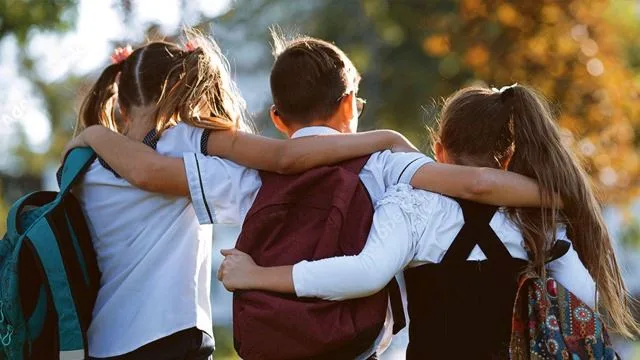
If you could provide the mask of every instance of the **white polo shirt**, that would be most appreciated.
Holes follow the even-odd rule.
[[[144,191],[134,187],[125,180],[117,177],[96,160],[90,167],[81,183],[74,189],[86,216],[91,233],[99,267],[102,273],[101,282],[88,335],[89,354],[93,357],[110,357],[125,354],[153,341],[188,328],[195,327],[213,336],[210,298],[212,245],[210,236],[199,236],[199,222],[188,198],[167,196]],[[202,130],[182,123],[163,132],[156,149],[161,154],[175,157],[187,152],[199,152]]]
[[[257,170],[246,168],[228,160],[217,157],[210,157],[194,153],[183,155],[193,204],[198,218],[201,224],[222,223],[242,223],[252,205],[261,186],[261,179]],[[433,160],[421,153],[393,153],[389,150],[372,154],[359,175],[374,204],[380,199],[388,188],[399,183],[408,184],[418,169]],[[332,128],[320,126],[302,128],[293,134],[292,138],[307,136],[339,133]],[[383,329],[375,344],[362,358],[366,358],[375,352],[378,344],[383,342],[390,331]],[[393,324],[388,320],[389,325]]]

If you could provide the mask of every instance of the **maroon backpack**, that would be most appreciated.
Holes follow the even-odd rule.
[[[257,264],[263,266],[291,265],[303,260],[314,260],[343,255],[356,255],[363,249],[372,223],[373,207],[368,193],[358,176],[369,156],[347,161],[337,165],[317,168],[298,175],[281,175],[261,171],[262,186],[244,222],[236,248],[251,255]],[[387,288],[369,297],[337,302],[258,291],[238,291],[234,293],[233,312],[234,341],[237,352],[244,359],[352,359],[370,348],[381,330],[385,320],[388,293]]]

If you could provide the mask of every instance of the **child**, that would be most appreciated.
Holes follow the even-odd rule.
[[[74,190],[87,217],[101,273],[101,283],[88,335],[91,358],[125,359],[207,359],[213,351],[210,293],[211,275],[211,240],[199,238],[197,214],[188,198],[164,196],[136,189],[101,159],[91,165],[80,185]],[[100,127],[123,133],[123,137],[151,151],[170,156],[199,152],[202,147],[207,152],[232,151],[227,156],[241,163],[273,171],[286,171],[335,162],[408,142],[393,132],[378,132],[338,138],[304,139],[296,143],[270,139],[235,131],[248,127],[243,116],[244,104],[229,76],[225,62],[216,44],[196,34],[189,33],[192,41],[186,49],[164,42],[152,42],[133,51],[122,49],[116,53],[113,64],[105,68],[83,103],[80,114],[78,129]],[[315,150],[304,162],[297,161],[302,149]],[[116,104],[124,122],[118,122],[114,115]],[[209,129],[226,130],[212,133],[207,139]],[[123,154],[121,161],[129,162],[128,154]]]
[[[599,208],[584,171],[561,140],[546,102],[529,88],[515,85],[501,91],[478,88],[464,88],[445,101],[435,147],[436,158],[441,162],[502,168],[535,178],[541,186],[545,199],[562,198],[566,210],[497,209],[399,185],[390,189],[378,205],[365,249],[358,256],[331,258],[288,266],[269,268],[259,267],[245,254],[237,250],[222,250],[226,257],[219,271],[219,277],[229,290],[252,289],[293,293],[299,296],[341,300],[364,296],[377,292],[398,272],[405,269],[410,321],[407,359],[442,358],[507,358],[513,306],[519,273],[528,266],[543,276],[546,269],[563,285],[590,306],[596,304],[596,284],[604,308],[615,330],[627,336],[637,334],[638,328],[630,313],[628,297]],[[572,244],[564,255],[557,251],[556,241]]]
[[[334,45],[318,39],[302,37],[286,43],[276,38],[276,60],[271,73],[271,86],[274,103],[270,113],[276,127],[296,142],[314,139],[343,139],[332,134],[353,132],[357,127],[358,116],[363,102],[357,99],[359,75],[348,57]],[[261,177],[257,171],[221,158],[192,153],[185,153],[182,160],[164,157],[150,149],[100,127],[90,127],[77,138],[76,144],[87,144],[93,147],[104,160],[126,179],[146,190],[181,196],[190,195],[197,216],[201,223],[242,223],[261,187]],[[395,153],[385,151],[372,154],[360,173],[360,177],[374,205],[390,186],[400,183],[410,183],[415,186],[455,196],[493,203],[524,206],[541,204],[536,184],[525,177],[503,171],[433,163],[431,159],[419,153]],[[233,140],[211,141],[215,137],[226,137],[225,133],[212,132],[208,144],[209,154],[218,147],[218,155],[230,157],[259,152],[248,145],[240,146]],[[312,147],[299,157],[302,163],[322,155]],[[249,166],[259,167],[261,161],[272,162],[271,154],[260,153],[260,160]],[[375,352],[375,345],[361,356],[367,357]],[[383,342],[382,333],[377,342]]]

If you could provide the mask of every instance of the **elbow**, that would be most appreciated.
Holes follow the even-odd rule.
[[[129,180],[132,185],[140,189],[148,191],[153,191],[153,182],[151,181],[151,177],[149,173],[143,169],[135,169],[131,175]]]
[[[159,172],[158,168],[159,167],[152,162],[148,162],[143,166],[137,166],[133,168],[128,179],[132,185],[140,189],[151,192],[157,192],[157,186],[158,181],[156,181],[162,177],[158,177]]]
[[[469,200],[477,200],[487,196],[491,194],[494,190],[495,185],[491,170],[487,168],[477,168],[475,171],[474,179],[467,188],[465,196]]]
[[[388,278],[384,280],[380,279],[373,282],[369,285],[371,286],[366,286],[361,288],[357,297],[364,297],[371,296],[379,292],[385,288],[389,282]]]
[[[338,300],[352,299],[355,298],[359,298],[371,296],[379,292],[385,288],[393,278],[383,277],[382,276],[373,278],[368,282],[363,282],[358,286],[354,286],[352,290],[353,292],[347,297]]]
[[[282,153],[278,158],[276,165],[275,171],[279,174],[287,175],[292,174],[299,172],[297,165],[298,161],[297,157],[292,156],[286,153]]]

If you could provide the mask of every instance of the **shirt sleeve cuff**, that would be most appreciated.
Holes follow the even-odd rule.
[[[309,261],[301,261],[293,266],[292,271],[292,276],[294,288],[295,293],[297,297],[310,297],[314,295],[307,289],[305,285],[311,283],[307,280],[309,275],[306,269],[306,265]]]
[[[409,184],[415,174],[423,165],[434,162],[432,158],[422,155],[414,160],[408,164],[402,172],[398,180],[398,183]]]
[[[184,153],[183,157],[185,168],[192,204],[198,220],[200,224],[212,224],[215,222],[214,215],[210,206],[207,202],[205,194],[205,191],[202,180],[202,175],[200,165],[198,158],[199,155],[195,153]]]

